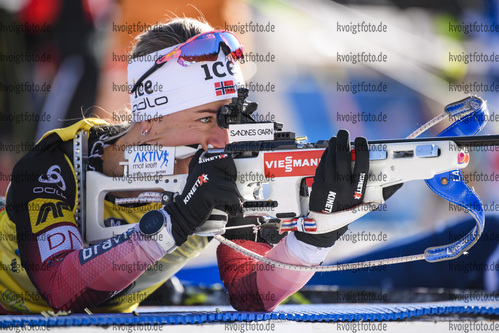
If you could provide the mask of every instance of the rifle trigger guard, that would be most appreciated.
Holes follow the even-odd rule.
[[[220,235],[225,233],[225,228],[228,221],[228,214],[221,210],[217,209],[213,209],[208,218],[206,222],[205,222],[195,230],[194,234],[201,236],[207,236],[205,237],[211,236]]]

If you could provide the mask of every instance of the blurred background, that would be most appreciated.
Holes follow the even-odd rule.
[[[113,121],[113,115],[125,112],[129,104],[127,81],[127,55],[136,36],[148,25],[160,23],[174,16],[203,17],[216,28],[235,31],[243,43],[246,57],[242,67],[250,92],[250,99],[259,102],[258,115],[275,116],[275,120],[284,123],[284,128],[306,136],[310,142],[329,138],[340,129],[348,129],[352,137],[365,136],[368,140],[405,137],[424,123],[443,112],[446,105],[473,94],[486,99],[492,116],[499,113],[499,66],[497,62],[474,62],[452,61],[450,56],[477,51],[486,55],[499,53],[499,9],[497,1],[403,1],[399,0],[357,1],[201,0],[177,1],[142,0],[0,0],[0,170],[0,193],[5,193],[12,166],[47,130],[70,125],[85,116],[95,115]],[[464,212],[450,212],[448,203],[432,193],[423,182],[406,183],[382,211],[374,212],[352,224],[348,233],[352,236],[339,241],[328,258],[329,263],[369,251],[405,236],[441,231],[448,225],[465,216]],[[216,241],[176,276],[185,284],[220,284],[215,256]],[[474,152],[466,172],[478,171],[489,175],[498,170],[499,156],[498,152]],[[476,181],[470,182],[486,203],[499,203],[497,182]],[[353,235],[361,230],[384,235],[383,241],[353,241]],[[353,62],[350,56],[361,52],[384,58],[385,62]],[[352,122],[352,116],[361,112],[382,116],[381,120]],[[496,31],[468,31],[470,23],[497,27]],[[487,124],[482,134],[499,133],[497,118]],[[382,28],[379,32],[353,31],[362,23]],[[380,91],[357,91],[361,83],[384,87]],[[445,120],[426,135],[433,136],[451,124]],[[333,284],[334,274],[322,274],[319,282]],[[18,91],[21,83],[30,83]]]

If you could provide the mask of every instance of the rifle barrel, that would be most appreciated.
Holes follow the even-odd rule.
[[[431,137],[408,139],[395,139],[377,140],[367,141],[371,144],[387,144],[391,143],[412,142],[444,141],[451,141],[455,142],[457,146],[462,147],[476,147],[495,146],[499,146],[499,135],[482,135],[480,136],[460,136],[438,137]]]

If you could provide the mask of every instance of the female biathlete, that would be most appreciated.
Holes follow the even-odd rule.
[[[237,60],[243,56],[242,45],[233,33],[213,29],[209,24],[193,19],[184,18],[172,20],[138,36],[130,57],[127,81],[133,85],[130,96],[132,124],[112,125],[97,118],[87,118],[69,127],[50,131],[15,166],[12,173],[12,181],[6,194],[6,207],[0,214],[0,296],[0,313],[39,313],[45,310],[81,312],[86,309],[103,312],[129,312],[207,246],[209,238],[193,235],[194,230],[205,222],[213,208],[219,208],[234,216],[240,211],[241,201],[235,182],[237,173],[233,160],[227,155],[200,161],[200,152],[210,147],[223,148],[228,141],[228,131],[217,126],[216,111],[237,95],[236,88],[244,83]],[[145,145],[176,146],[199,145],[203,148],[188,158],[175,160],[175,174],[188,174],[185,190],[163,208],[159,203],[117,205],[118,195],[107,194],[105,205],[105,220],[109,225],[137,223],[124,233],[85,248],[75,218],[77,190],[74,166],[67,148],[80,130],[88,132],[89,169],[110,176],[122,176],[125,147]],[[220,244],[217,254],[221,278],[229,294],[229,300],[235,309],[249,311],[271,311],[286,298],[301,288],[314,273],[286,270],[277,268],[259,269],[254,260]],[[310,207],[318,221],[333,218],[331,213],[361,204],[366,183],[361,184],[362,196],[357,195],[359,174],[367,174],[369,167],[367,141],[363,138],[356,138],[356,167],[351,171],[350,141],[348,131],[341,131],[333,137],[319,164],[311,194]],[[320,264],[339,236],[346,231],[347,226],[320,235],[292,231],[275,246],[232,236],[235,242],[269,258],[288,263],[308,266]],[[164,218],[159,225],[138,223],[144,212],[158,210]]]

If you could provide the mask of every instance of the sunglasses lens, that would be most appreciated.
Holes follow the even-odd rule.
[[[224,41],[225,45],[229,47],[231,56],[232,56],[233,60],[237,60],[243,58],[243,49],[241,44],[238,38],[233,34],[229,32],[226,32],[222,34],[221,33],[220,38]]]
[[[190,42],[186,42],[181,48],[181,53],[180,57],[184,62],[189,63],[205,61],[215,61],[218,57],[218,52],[219,46],[218,37],[212,34],[207,35],[202,35]]]
[[[192,63],[207,61],[213,61],[217,60],[220,48],[220,43],[224,43],[229,49],[232,58],[236,60],[242,58],[242,46],[236,36],[227,32],[222,32],[216,33],[210,32],[210,33],[199,35],[195,39],[188,41],[183,45],[181,47],[181,54],[178,60],[179,64],[186,66]]]

